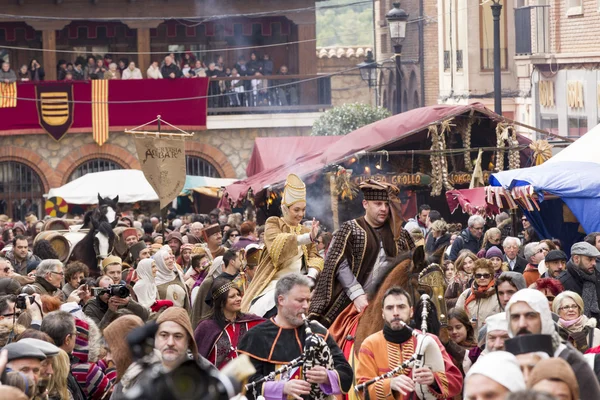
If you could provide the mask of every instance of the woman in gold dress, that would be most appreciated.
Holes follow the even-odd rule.
[[[248,312],[263,317],[269,317],[276,314],[274,292],[277,281],[282,277],[290,273],[302,273],[315,280],[323,268],[324,262],[318,251],[316,243],[319,227],[319,223],[313,220],[311,229],[301,225],[306,209],[306,186],[298,176],[291,174],[287,176],[281,203],[282,217],[271,217],[266,221],[264,240],[266,250],[262,255],[254,277],[244,295],[242,306],[242,312]]]

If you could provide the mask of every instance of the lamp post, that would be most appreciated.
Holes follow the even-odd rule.
[[[361,63],[357,64],[361,75],[362,80],[368,83],[369,88],[375,86],[378,65],[374,60],[372,51],[368,51],[366,59]]]
[[[491,8],[493,19],[493,38],[494,74],[494,109],[496,114],[502,115],[502,105],[501,82],[501,71],[500,26],[500,19],[502,7],[499,0],[492,0]]]
[[[393,3],[393,9],[386,14],[386,19],[389,27],[390,35],[394,51],[396,74],[396,98],[393,114],[398,114],[402,112],[401,74],[401,58],[402,44],[406,35],[406,27],[409,16],[407,12],[400,8],[400,3]]]

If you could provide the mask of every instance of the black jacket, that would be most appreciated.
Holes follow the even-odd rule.
[[[67,384],[68,390],[71,394],[73,396],[73,400],[85,400],[86,397],[82,389],[76,379],[72,374],[70,370],[67,379]],[[70,355],[70,361],[71,365],[72,365],[81,361],[72,355]]]
[[[580,352],[575,349],[571,344],[566,344],[567,348],[562,351],[557,357],[564,359],[571,367],[574,373],[580,388],[580,399],[600,399],[600,386],[598,382],[600,378],[589,365]]]
[[[576,269],[578,267],[573,264],[572,261],[568,261],[566,270],[558,277],[563,286],[565,290],[569,290],[577,293],[582,296],[583,289],[583,285],[584,281],[579,275]],[[599,307],[600,305],[600,272],[596,269],[594,269],[594,273],[596,276],[596,290],[599,301]],[[599,314],[587,315],[588,319],[592,317],[599,321],[600,316]]]
[[[167,66],[166,64],[162,66],[161,71],[161,73],[164,79],[172,79],[169,75],[174,72],[175,78],[181,78],[183,75],[181,71],[178,66],[174,63],[170,64],[172,65]]]
[[[521,273],[523,273],[528,263],[527,262],[524,258],[518,255],[517,254],[515,265],[513,270],[511,271]],[[510,269],[510,265],[508,259],[505,254],[504,259],[504,261],[506,261]]]
[[[483,236],[478,239],[476,238],[470,233],[469,228],[465,228],[455,240],[452,246],[449,258],[450,260],[455,261],[458,257],[460,250],[467,249],[476,255],[481,248]]]
[[[451,235],[450,233],[446,233],[438,238],[434,238],[432,232],[427,236],[425,246],[425,250],[428,255],[431,255],[441,248],[446,247],[450,245]]]

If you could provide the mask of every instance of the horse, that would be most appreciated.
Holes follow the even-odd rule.
[[[119,218],[120,214],[120,209],[118,205],[119,196],[117,195],[115,198],[111,199],[107,197],[102,198],[99,192],[98,195],[98,206],[93,210],[86,212],[83,223],[83,227],[88,227],[93,218],[97,221],[102,221],[112,223]]]
[[[75,245],[71,254],[71,261],[77,260],[87,265],[90,271],[90,275],[95,277],[101,275],[101,264],[102,260],[112,254],[117,238],[113,230],[116,227],[118,220],[114,219],[112,223],[105,221],[101,221],[91,218],[91,222],[92,226],[86,236]]]

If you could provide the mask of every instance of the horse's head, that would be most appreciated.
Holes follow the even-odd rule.
[[[94,228],[94,249],[96,254],[96,258],[101,260],[107,257],[113,252],[116,235],[113,231],[114,224],[115,226],[117,221],[116,219],[112,224],[102,221],[99,222],[95,220],[92,220]]]
[[[117,219],[117,215],[119,210],[118,205],[119,196],[117,195],[115,198],[111,199],[108,197],[102,198],[98,192],[98,207],[101,215],[105,216],[109,223],[113,223]]]

